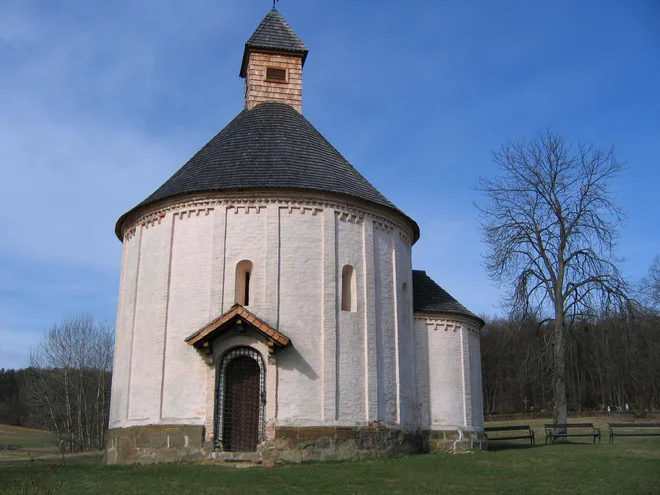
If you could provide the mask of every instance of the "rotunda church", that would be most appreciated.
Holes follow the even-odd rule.
[[[275,8],[268,13],[246,44],[239,75],[245,79],[245,108],[155,192],[119,218],[115,231],[123,246],[110,416],[105,455],[107,464],[159,462],[187,459],[316,460],[362,458],[401,453],[465,450],[484,447],[479,330],[484,323],[421,271],[412,270],[411,249],[420,236],[418,225],[377,190],[302,116],[302,74],[308,50]]]

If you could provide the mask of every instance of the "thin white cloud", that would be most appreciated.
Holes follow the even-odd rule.
[[[115,254],[115,247],[108,242],[112,235],[112,227],[117,217],[142,198],[146,186],[152,188],[152,177],[179,157],[175,143],[161,143],[138,133],[86,122],[63,122],[37,111],[29,114],[25,121],[16,121],[0,116],[0,144],[3,180],[0,186],[0,193],[6,214],[0,216],[0,229],[4,234],[0,252],[5,255],[18,254],[22,256],[106,266],[108,258]]]
[[[159,90],[151,72],[155,57],[153,36],[164,38],[163,30],[122,29],[118,19],[106,25],[77,25],[67,18],[52,19],[14,12],[2,19],[0,53],[7,61],[0,78],[0,164],[2,171],[0,202],[5,212],[0,218],[0,229],[4,234],[0,249],[2,255],[107,267],[116,266],[119,244],[113,237],[112,228],[118,216],[138,202],[160,183],[166,170],[172,171],[185,160],[187,134],[166,138],[150,135],[143,120],[134,118],[132,103],[148,99],[151,92]]]

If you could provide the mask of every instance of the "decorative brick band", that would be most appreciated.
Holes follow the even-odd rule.
[[[467,318],[460,318],[446,317],[435,315],[419,313],[415,313],[413,318],[417,321],[424,321],[428,329],[435,331],[454,332],[465,329],[470,333],[477,337],[480,337],[480,333],[477,327],[473,321]]]
[[[216,208],[227,208],[236,213],[258,213],[269,205],[275,205],[281,208],[288,208],[290,213],[295,209],[300,213],[316,214],[326,208],[333,209],[342,220],[356,219],[359,223],[367,214],[373,218],[375,228],[390,232],[395,229],[400,230],[401,240],[409,246],[413,232],[396,214],[384,216],[385,209],[365,203],[353,204],[353,198],[346,198],[346,203],[338,203],[336,195],[325,195],[321,193],[313,195],[308,190],[305,198],[288,196],[285,191],[278,191],[278,197],[272,198],[273,192],[269,192],[270,198],[264,192],[261,198],[259,191],[255,191],[253,197],[246,197],[242,194],[228,191],[190,196],[186,198],[173,198],[145,207],[139,215],[127,218],[123,225],[122,237],[132,239],[138,226],[150,227],[160,223],[169,212],[182,218],[189,218],[193,216],[208,215],[210,211]]]

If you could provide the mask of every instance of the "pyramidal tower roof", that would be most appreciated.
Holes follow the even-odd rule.
[[[396,207],[370,184],[313,126],[307,119],[291,107],[283,103],[263,103],[251,110],[244,110],[213,138],[167,181],[138,206],[144,206],[159,200],[186,193],[227,190],[264,189],[278,188],[315,190],[348,195],[391,208]]]
[[[245,77],[246,69],[250,51],[260,51],[273,52],[282,51],[301,54],[303,66],[308,53],[308,49],[302,41],[296,34],[286,21],[274,7],[265,17],[245,45],[245,49],[241,69],[240,76]]]
[[[143,201],[119,218],[115,231],[121,241],[128,221],[139,216],[145,208],[165,200],[186,195],[223,191],[269,190],[278,189],[317,191],[338,194],[355,198],[392,210],[409,220],[413,228],[413,242],[419,238],[419,229],[416,223],[404,214],[361,175],[313,126],[286,98],[278,100],[282,87],[296,83],[302,86],[301,60],[308,54],[306,47],[276,10],[271,10],[246,44],[243,64],[251,67],[244,76],[248,85],[264,85],[263,79],[266,67],[255,67],[250,55],[257,50],[261,56],[281,58],[284,54],[292,61],[285,80],[272,83],[275,88],[270,99],[249,105],[240,113],[160,187]]]

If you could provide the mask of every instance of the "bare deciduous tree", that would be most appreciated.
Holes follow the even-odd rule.
[[[647,276],[642,279],[642,290],[649,303],[659,308],[660,310],[660,256],[656,256],[650,268]]]
[[[592,314],[596,309],[625,301],[626,287],[618,267],[615,252],[623,212],[615,202],[610,182],[622,169],[622,164],[616,160],[614,150],[604,151],[596,147],[579,144],[576,150],[562,137],[549,130],[531,141],[509,142],[492,154],[501,174],[495,178],[480,177],[477,189],[484,193],[488,201],[484,207],[478,206],[481,228],[488,250],[485,259],[489,277],[508,288],[505,303],[512,312],[521,315],[530,315],[553,322],[553,423],[561,424],[567,421],[566,374],[567,327],[569,321]]]
[[[68,318],[50,328],[43,337],[38,346],[30,352],[27,386],[29,405],[35,412],[34,421],[55,432],[64,449],[70,452],[100,449],[103,445],[104,434],[108,419],[110,380],[114,342],[114,328],[106,322],[96,322],[90,314],[82,315]]]

